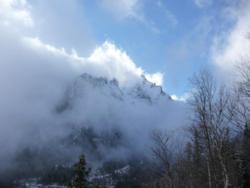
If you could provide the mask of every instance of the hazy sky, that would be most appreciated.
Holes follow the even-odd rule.
[[[154,81],[163,85],[167,93],[181,97],[190,91],[188,83],[188,78],[196,71],[203,67],[208,67],[214,70],[223,69],[228,69],[236,60],[245,56],[250,48],[247,39],[250,26],[250,0],[244,0],[134,0],[54,0],[50,1],[38,0],[0,0],[0,21],[11,30],[16,30],[24,36],[38,39],[44,43],[59,49],[64,48],[66,52],[71,52],[72,48],[81,57],[89,56],[95,49],[107,41],[113,44],[115,48],[124,52],[128,57],[138,68],[141,67],[144,72],[157,73],[149,76],[153,77]]]

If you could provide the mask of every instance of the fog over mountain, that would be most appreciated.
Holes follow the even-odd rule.
[[[76,52],[68,53],[64,50],[45,44],[37,38],[28,38],[21,35],[17,32],[7,32],[6,28],[1,26],[0,45],[0,83],[1,87],[0,104],[0,142],[1,146],[0,159],[6,161],[0,165],[1,171],[11,168],[17,154],[26,148],[32,148],[42,152],[47,151],[46,156],[57,161],[74,161],[80,153],[84,152],[86,146],[66,146],[63,140],[69,137],[74,131],[83,128],[92,128],[97,134],[110,133],[115,130],[122,134],[122,143],[117,149],[112,148],[109,152],[103,152],[109,149],[104,146],[97,149],[103,154],[103,158],[125,158],[135,152],[145,154],[150,147],[150,138],[152,131],[156,129],[172,131],[177,131],[180,127],[184,126],[187,119],[187,114],[184,107],[184,103],[173,101],[169,95],[163,91],[157,75],[145,73],[142,69],[137,67],[124,51],[119,50],[113,43],[106,42],[101,46],[96,48],[92,54],[86,58],[80,57]],[[149,79],[158,78],[155,83]],[[89,154],[90,161],[95,162]]]

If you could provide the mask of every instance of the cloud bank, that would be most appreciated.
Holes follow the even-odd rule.
[[[17,28],[26,27],[26,19],[17,20],[6,16],[0,18],[2,24],[6,19],[10,24],[4,24],[0,25],[0,83],[1,87],[0,102],[0,148],[1,146],[0,159],[6,162],[0,166],[0,170],[3,171],[11,166],[16,154],[27,147],[35,147],[42,151],[46,147],[50,157],[59,160],[63,158],[73,158],[82,151],[77,148],[65,148],[59,144],[61,140],[71,134],[73,127],[93,126],[97,130],[116,128],[122,131],[135,150],[142,152],[148,144],[150,133],[154,128],[173,129],[175,125],[184,125],[183,119],[177,118],[177,112],[184,115],[182,104],[173,102],[158,86],[163,84],[163,76],[160,72],[151,74],[136,65],[126,52],[118,47],[113,43],[107,41],[97,46],[89,56],[83,58],[74,50],[68,52],[63,48],[59,48],[44,42],[38,37],[31,37],[10,28]],[[6,8],[4,15],[11,15],[29,6],[26,1],[10,1],[10,3],[0,5]],[[74,91],[80,95],[69,95],[71,107],[60,115],[56,111],[56,107],[62,103],[68,90]],[[88,81],[77,81],[84,72],[98,80],[106,85],[96,87]],[[27,14],[34,24],[35,22],[27,8]],[[21,3],[17,10],[12,8],[17,6],[11,2]],[[76,89],[72,88],[77,82],[81,86]],[[143,74],[151,83],[143,79]],[[140,131],[141,137],[137,138]],[[120,148],[123,152],[126,148]],[[168,122],[175,122],[174,125]]]
[[[122,87],[129,87],[141,80],[141,76],[145,75],[148,80],[157,85],[162,86],[163,82],[163,74],[159,72],[150,74],[148,73],[140,67],[137,67],[133,60],[128,56],[126,52],[116,47],[115,44],[108,41],[106,41],[102,44],[94,49],[93,53],[88,57],[83,57],[79,56],[77,52],[73,49],[71,53],[66,52],[64,48],[57,48],[48,44],[43,43],[39,38],[24,37],[23,42],[33,49],[39,51],[46,51],[56,56],[60,56],[65,58],[69,60],[76,71],[81,72],[79,71],[85,72],[98,77],[105,77],[109,79],[116,79]]]

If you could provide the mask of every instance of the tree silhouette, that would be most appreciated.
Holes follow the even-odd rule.
[[[74,177],[71,183],[71,188],[87,188],[89,187],[89,183],[87,179],[89,175],[90,171],[90,170],[88,167],[87,169],[85,157],[84,155],[81,155],[79,160],[74,166]]]

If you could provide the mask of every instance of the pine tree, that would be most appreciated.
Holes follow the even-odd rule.
[[[249,188],[250,186],[250,123],[248,122],[245,126],[244,134],[243,136],[242,157],[242,162],[243,174],[242,180],[243,178],[243,188]]]
[[[74,169],[75,177],[74,176],[73,180],[71,184],[71,188],[87,188],[89,187],[89,183],[87,179],[88,176],[90,171],[86,166],[86,161],[84,155],[81,155],[79,161],[79,162],[74,165]]]

